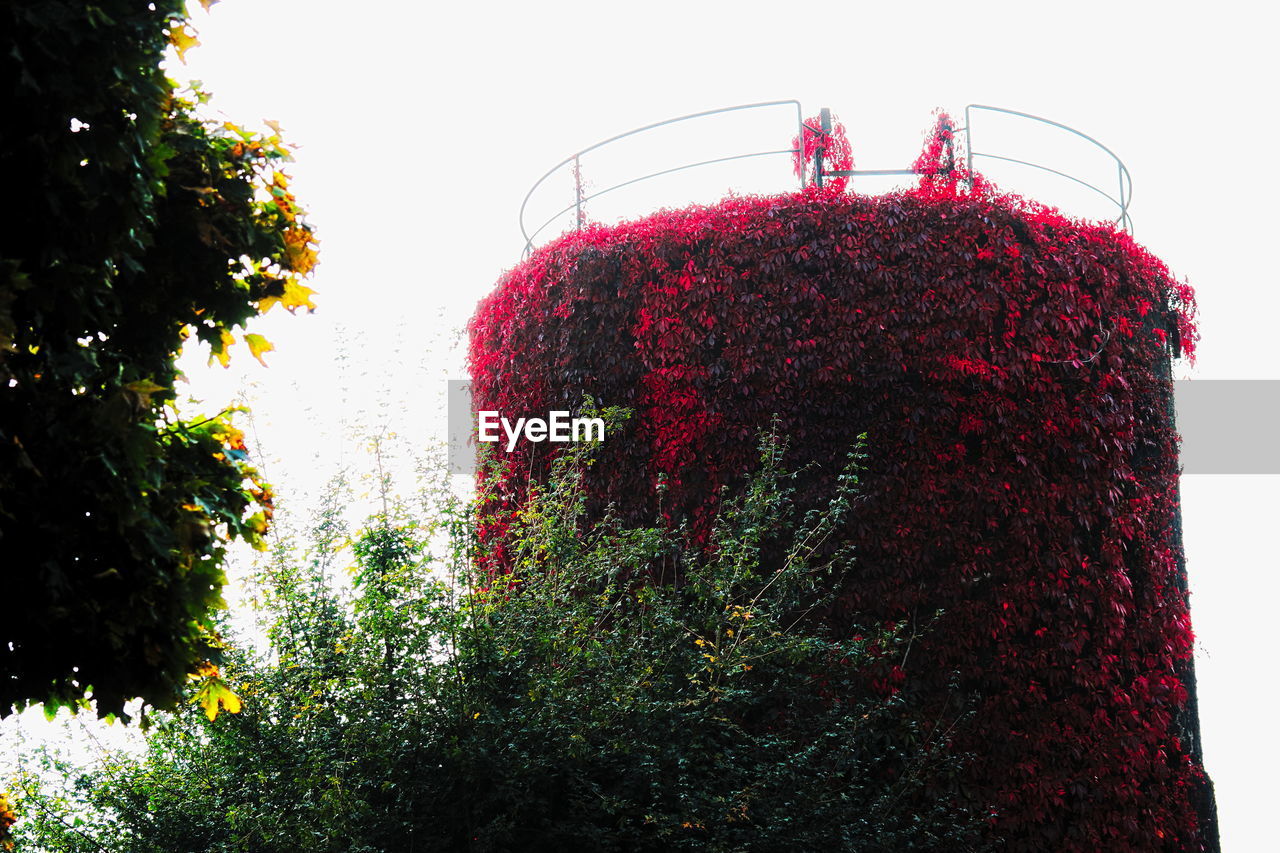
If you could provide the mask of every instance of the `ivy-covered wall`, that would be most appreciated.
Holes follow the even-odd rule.
[[[869,198],[832,188],[663,212],[635,222],[574,232],[541,249],[505,276],[471,321],[471,358],[475,407],[515,418],[578,406],[584,397],[635,410],[624,432],[609,437],[590,478],[597,498],[636,522],[661,517],[705,533],[726,485],[731,494],[755,461],[758,432],[777,415],[795,465],[812,464],[800,481],[800,501],[819,506],[856,435],[869,434],[863,495],[844,534],[857,544],[857,563],[831,622],[838,627],[884,623],[919,626],[942,614],[880,678],[881,690],[910,685],[916,702],[941,708],[961,695],[977,695],[977,714],[969,727],[952,733],[955,749],[974,753],[964,791],[992,809],[992,831],[1013,851],[1212,850],[1217,848],[1211,789],[1200,765],[1191,669],[1192,639],[1179,526],[1177,439],[1171,412],[1170,360],[1194,351],[1193,296],[1160,261],[1110,225],[1085,224],[937,168],[943,150],[937,134],[918,165],[924,174],[918,189]],[[521,442],[509,455],[512,463],[486,527],[493,561],[501,566],[504,521],[557,444]]]

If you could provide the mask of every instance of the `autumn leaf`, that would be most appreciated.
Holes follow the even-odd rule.
[[[202,679],[203,683],[190,702],[201,707],[210,721],[215,720],[220,711],[224,709],[231,714],[241,713],[242,701],[220,676],[216,665],[205,662],[191,678]]]
[[[227,420],[221,416],[212,421],[209,425],[209,434],[228,448],[232,450],[245,450],[244,433]]]
[[[209,12],[213,6],[217,4],[221,0],[198,0],[206,12]]]
[[[201,44],[194,29],[186,24],[181,24],[170,30],[169,37],[170,42],[176,49],[179,58],[185,65],[185,55],[188,50]]]
[[[295,227],[286,231],[284,236],[286,253],[290,268],[302,275],[306,275],[310,273],[317,263],[317,252],[312,247],[315,242],[311,232],[304,228]]]
[[[265,512],[258,512],[243,521],[246,532],[245,539],[253,549],[260,552],[267,550],[267,543],[264,537],[270,527]]]
[[[195,679],[203,679],[220,677],[220,671],[217,665],[207,660],[200,663],[191,677]],[[204,629],[203,625],[199,626]]]
[[[260,312],[265,313],[277,303],[282,304],[290,313],[294,313],[298,307],[306,307],[309,313],[315,310],[316,306],[310,297],[315,294],[314,290],[289,279],[284,284],[284,291],[282,295],[265,297],[259,303]]]
[[[212,353],[209,361],[210,365],[216,359],[222,367],[228,368],[230,360],[230,348],[235,342],[235,337],[228,331],[223,328],[220,332],[220,340],[212,345]]]
[[[264,353],[274,351],[275,349],[274,345],[264,337],[260,335],[251,333],[245,335],[244,339],[249,348],[251,355],[261,364],[265,367],[268,366],[262,356]]]
[[[264,119],[264,124],[266,125],[278,136],[282,135],[283,133],[281,126],[276,120]]]

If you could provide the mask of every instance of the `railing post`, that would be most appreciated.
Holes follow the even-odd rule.
[[[1128,199],[1126,194],[1125,181],[1125,168],[1121,162],[1117,159],[1117,169],[1119,188],[1120,210],[1120,215],[1119,219],[1123,229],[1128,233],[1132,234],[1131,224],[1128,213]]]
[[[573,171],[575,183],[575,205],[576,229],[581,231],[583,224],[583,217],[582,204],[583,200],[582,187],[582,182],[579,155],[575,155],[573,159]]]
[[[800,165],[798,170],[799,176],[799,189],[803,191],[806,186],[804,152],[804,136],[805,128],[802,108],[798,101],[795,101],[797,122],[797,148],[795,152],[795,156]]]
[[[656,128],[687,120],[742,110],[770,107],[792,106],[795,110],[798,139],[802,140],[804,130],[802,105],[793,99],[745,104],[705,111],[656,122],[604,139],[563,159],[542,175],[526,193],[521,203],[518,218],[521,233],[525,240],[525,254],[531,253],[536,236],[554,221],[571,212],[575,215],[575,225],[580,231],[585,225],[585,203],[603,194],[640,181],[690,168],[758,156],[792,154],[800,156],[796,148],[756,151],[687,164],[642,176],[587,194],[580,170],[580,157],[618,140]],[[525,219],[530,199],[552,176],[561,174],[565,165],[574,168],[574,200],[555,213],[530,233],[529,226]],[[800,189],[804,189],[807,163],[802,163],[802,168],[797,169]]]
[[[972,140],[972,132],[971,105],[966,105],[965,110],[965,122],[964,126],[965,138],[966,168],[966,173],[969,185],[969,191],[973,191],[975,182],[973,166],[973,152],[974,148]]]
[[[820,120],[821,136],[815,148],[814,166],[815,170],[814,178],[817,187],[822,188],[824,179],[824,158],[827,139],[830,137],[832,127],[831,112],[829,108],[823,107],[820,111]]]
[[[946,142],[947,152],[945,166],[945,171],[948,176],[955,170],[954,128],[949,120],[944,120],[941,124],[941,129],[946,135]]]

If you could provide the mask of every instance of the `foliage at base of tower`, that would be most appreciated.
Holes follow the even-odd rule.
[[[428,516],[395,503],[351,536],[337,519],[347,499],[338,488],[313,526],[309,551],[281,541],[263,572],[262,611],[271,624],[268,652],[236,651],[226,672],[246,704],[238,716],[168,716],[154,728],[145,760],[120,760],[69,783],[61,805],[51,790],[22,801],[21,837],[63,850],[84,851],[109,832],[113,851],[228,850],[285,851],[465,850],[598,851],[977,850],[976,831],[988,812],[968,809],[954,782],[963,757],[943,748],[970,718],[960,693],[944,714],[916,715],[898,668],[913,638],[883,626],[841,637],[806,618],[852,559],[844,550],[817,561],[815,547],[849,507],[855,475],[851,466],[826,511],[796,520],[778,443],[769,442],[750,490],[720,512],[713,557],[670,530],[622,526],[613,518],[584,528],[580,465],[565,458],[530,501],[514,532],[515,573],[454,592],[475,543],[471,517],[456,506]],[[656,587],[628,581],[659,562],[681,563],[684,585]],[[350,593],[333,584],[334,570],[352,558]],[[72,833],[61,819],[74,800],[85,821]],[[782,534],[786,562],[764,560]]]
[[[0,141],[0,170],[5,176],[6,227],[0,233],[0,716],[29,701],[71,706],[90,694],[99,714],[122,713],[124,701],[137,696],[158,707],[171,705],[201,663],[219,657],[211,616],[220,603],[223,549],[231,538],[259,543],[271,514],[270,492],[252,467],[229,411],[210,418],[186,417],[177,410],[177,353],[192,332],[225,364],[240,328],[278,302],[290,310],[311,305],[303,279],[315,264],[314,242],[280,169],[290,154],[276,133],[264,136],[200,118],[203,92],[178,91],[159,66],[170,43],[184,51],[194,43],[182,0],[75,2],[20,0],[0,8],[0,76],[11,96]],[[258,334],[240,335],[258,358],[272,346]]]

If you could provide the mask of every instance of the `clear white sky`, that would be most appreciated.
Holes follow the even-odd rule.
[[[527,187],[559,159],[604,137],[668,117],[738,103],[796,97],[810,114],[827,105],[845,122],[859,168],[904,168],[917,154],[932,108],[984,103],[1035,113],[1069,124],[1100,139],[1124,159],[1135,180],[1135,236],[1198,289],[1204,334],[1194,378],[1280,379],[1272,332],[1280,312],[1273,247],[1277,197],[1274,26],[1258,3],[910,3],[644,2],[332,3],[301,0],[225,0],[206,14],[192,3],[202,42],[174,72],[201,79],[214,95],[213,106],[243,124],[273,118],[299,146],[293,185],[323,239],[315,316],[274,318],[260,329],[278,345],[265,371],[240,351],[237,367],[217,378],[192,368],[193,388],[212,400],[232,394],[241,373],[249,377],[264,439],[274,454],[268,474],[289,492],[311,488],[341,461],[343,423],[390,421],[419,443],[442,438],[443,379],[463,375],[451,341],[479,299],[521,255],[516,213]],[[1280,596],[1280,561],[1273,539],[1280,503],[1276,476],[1184,476],[1185,540],[1189,557],[1207,767],[1216,781],[1226,851],[1265,850],[1280,746],[1269,731],[1276,706],[1274,607]],[[760,165],[734,173],[744,189],[791,188],[786,167]],[[685,201],[675,187],[655,203],[677,205]]]

